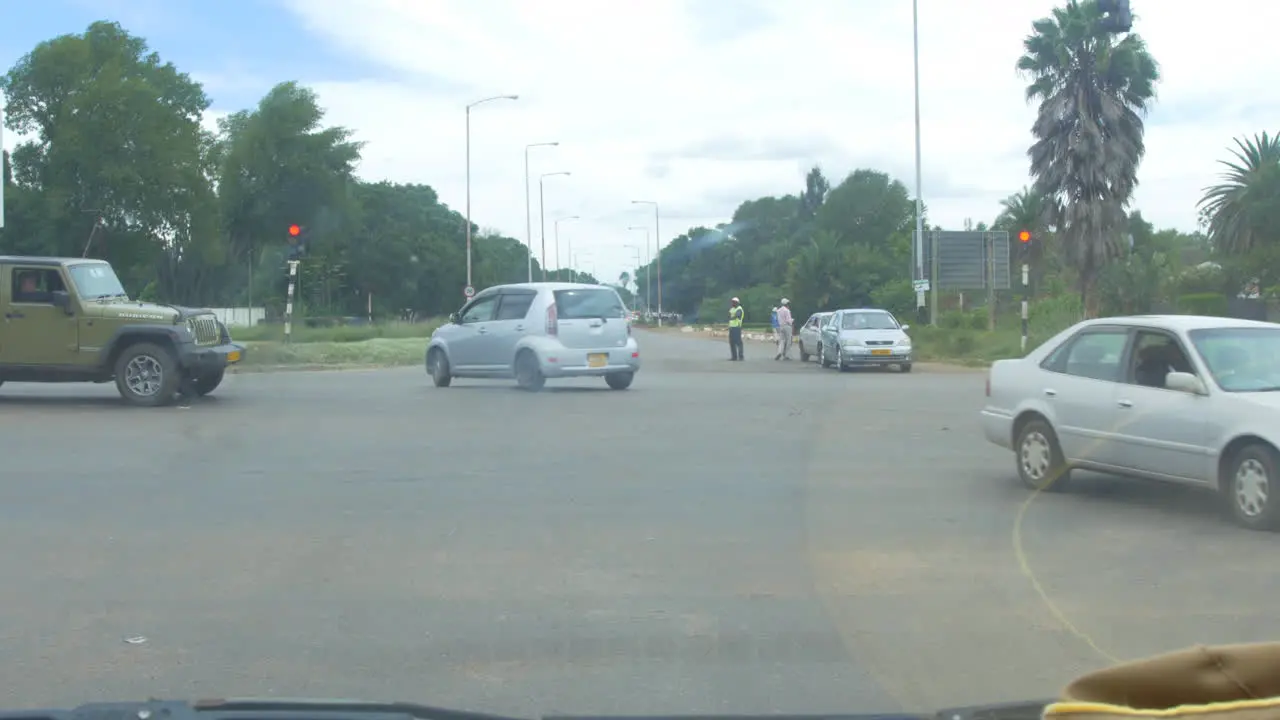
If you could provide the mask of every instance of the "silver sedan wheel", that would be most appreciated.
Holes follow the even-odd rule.
[[[1235,501],[1241,514],[1251,518],[1257,517],[1265,511],[1269,500],[1269,480],[1266,469],[1261,462],[1250,457],[1239,465],[1233,481],[1233,485]]]
[[[1033,431],[1024,436],[1019,452],[1019,461],[1024,474],[1027,478],[1038,484],[1045,480],[1052,465],[1052,448],[1048,439],[1041,432]]]

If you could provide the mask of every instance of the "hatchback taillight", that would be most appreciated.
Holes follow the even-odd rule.
[[[554,336],[558,335],[558,320],[556,306],[553,302],[552,304],[548,306],[546,318],[546,334],[550,336]]]

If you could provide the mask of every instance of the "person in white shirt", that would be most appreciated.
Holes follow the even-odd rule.
[[[788,298],[782,298],[780,305],[777,310],[777,314],[778,350],[775,360],[791,360],[789,353],[791,347],[794,329],[793,318],[789,306]]]

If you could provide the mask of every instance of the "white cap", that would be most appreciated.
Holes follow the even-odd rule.
[[[781,303],[782,305],[786,305],[789,304],[789,300],[786,298],[782,298]]]
[[[731,300],[731,302],[740,302],[739,298],[737,297],[733,297]]]

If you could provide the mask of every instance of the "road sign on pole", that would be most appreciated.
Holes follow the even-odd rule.
[[[465,297],[469,299],[475,296],[476,291],[474,287],[470,285],[464,287],[463,293]]]
[[[931,289],[947,291],[986,290],[1006,290],[1011,288],[1009,233],[1003,231],[931,231],[925,233],[923,245],[928,272],[925,279],[930,280]]]

